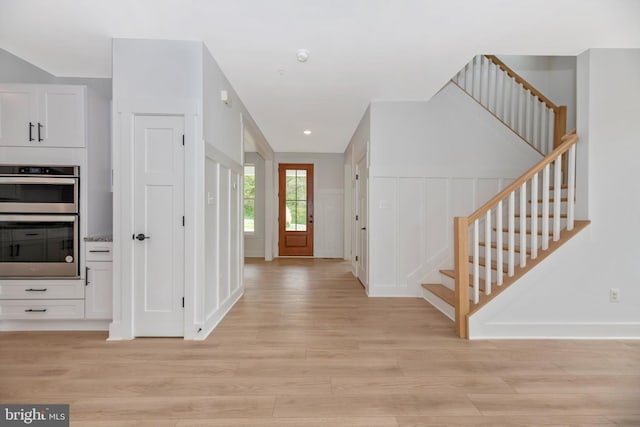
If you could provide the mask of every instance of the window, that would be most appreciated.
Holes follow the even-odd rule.
[[[244,167],[244,233],[255,233],[255,164],[246,164]]]
[[[286,169],[286,231],[306,231],[307,219],[307,171],[303,169],[299,170],[291,169]]]

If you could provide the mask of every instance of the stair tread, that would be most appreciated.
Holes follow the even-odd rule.
[[[509,249],[508,244],[503,244],[503,250],[507,251]],[[514,251],[519,253],[520,251],[520,246],[515,246],[514,249]],[[492,242],[491,244],[491,248],[496,249],[497,245],[496,243]],[[479,245],[480,246],[484,247],[486,246],[486,242],[480,242]],[[530,248],[526,248],[526,253],[529,254],[531,253],[531,249]]]
[[[567,202],[568,200],[569,199],[565,197],[560,199],[560,202]],[[550,198],[549,201],[551,203],[552,203],[556,200],[552,198]],[[543,201],[542,199],[538,199],[537,201],[538,203],[542,203]],[[529,203],[532,203],[532,200],[529,200]]]
[[[455,271],[450,269],[443,269],[445,270],[440,270],[440,273],[455,280]],[[480,290],[484,291],[485,289],[485,280],[482,278],[479,279],[479,284]],[[469,273],[469,283],[472,284],[473,282],[473,275]]]
[[[455,307],[455,292],[452,290],[441,284],[422,284],[422,287],[435,295],[450,305]]]
[[[567,214],[563,213],[561,213],[560,216],[560,218],[567,218]],[[548,219],[553,219],[554,215],[550,212],[548,217],[550,218]],[[518,213],[517,212],[514,216],[518,218],[522,216]],[[538,218],[542,218],[543,217],[542,213],[539,213],[537,216]],[[531,218],[531,214],[527,212],[526,216],[527,218]]]
[[[503,228],[502,231],[506,233],[510,231],[509,230],[508,228]],[[542,231],[540,228],[537,232],[538,235],[542,236]],[[520,234],[520,230],[515,228],[514,233],[519,234]],[[529,229],[527,229],[525,230],[526,234],[531,234],[531,230]],[[552,229],[551,231],[550,229],[548,234],[551,236],[553,233]],[[497,231],[497,227],[496,229],[494,226],[493,231]]]

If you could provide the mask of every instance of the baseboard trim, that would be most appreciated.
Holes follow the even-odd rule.
[[[199,340],[200,341],[205,340],[215,329],[237,302],[244,294],[244,289],[242,286],[232,294],[227,300],[215,313],[211,315],[201,327],[201,330],[193,335],[185,336],[185,339]]]
[[[492,339],[615,339],[640,339],[640,323],[490,323],[479,325],[474,325],[470,318],[469,331],[469,340]]]
[[[3,320],[0,324],[0,331],[6,332],[7,331],[109,331],[110,320]]]
[[[369,288],[368,297],[389,297],[408,298],[418,298],[423,297],[422,292],[422,288],[420,287],[405,286],[401,287],[381,286],[373,286],[369,283]]]

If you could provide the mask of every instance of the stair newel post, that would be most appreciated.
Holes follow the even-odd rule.
[[[469,312],[469,268],[468,264],[469,252],[469,225],[466,217],[454,217],[454,247],[455,269],[455,309],[456,331],[459,337],[463,338],[467,338],[468,332],[467,316]]]
[[[558,106],[554,111],[554,149],[562,144],[562,137],[566,134],[567,130],[567,106]],[[566,155],[565,158],[562,162],[562,183],[566,183],[567,175]]]
[[[568,152],[568,172],[567,181],[568,185],[567,192],[567,230],[571,231],[574,227],[575,207],[575,170],[576,148],[575,144],[571,146]]]

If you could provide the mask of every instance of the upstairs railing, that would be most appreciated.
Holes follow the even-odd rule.
[[[468,217],[458,217],[454,218],[455,302],[456,330],[460,337],[467,337],[467,318],[470,308],[470,301],[479,304],[481,287],[487,296],[492,294],[494,286],[499,288],[514,274],[517,267],[524,268],[530,260],[535,260],[540,252],[548,249],[550,240],[558,241],[560,237],[561,221],[565,219],[567,231],[574,228],[575,170],[576,146],[579,138],[573,132],[562,137],[562,143],[537,164]],[[567,186],[563,185],[562,172],[563,156],[567,165]],[[562,213],[561,205],[566,202],[566,214]],[[480,275],[480,265],[484,265],[484,276]],[[561,195],[566,188],[566,196]],[[495,261],[492,255],[495,248]],[[470,278],[469,264],[472,268]]]
[[[556,105],[494,55],[478,55],[473,58],[452,80],[483,106],[509,127],[524,140],[545,156],[561,144],[561,138],[566,132],[566,107]]]

